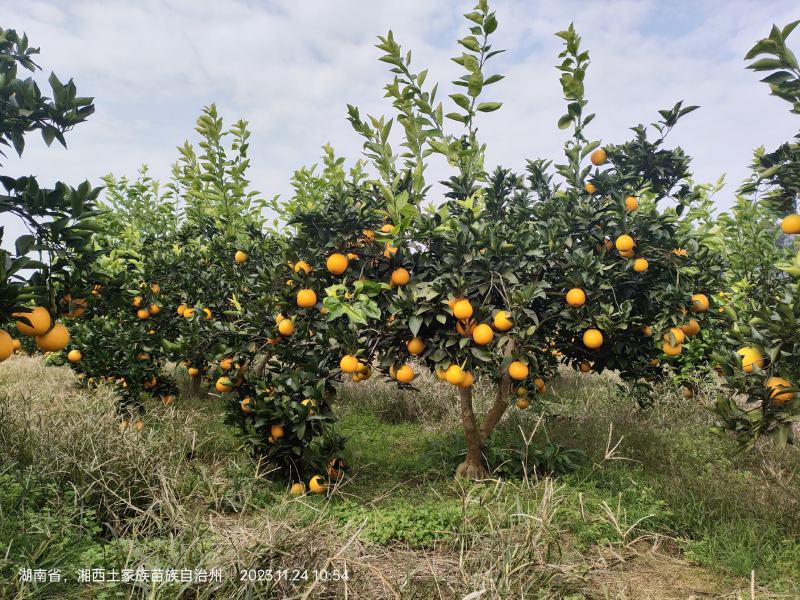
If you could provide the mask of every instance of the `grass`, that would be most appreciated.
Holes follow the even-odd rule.
[[[241,449],[231,430],[222,424],[223,405],[215,396],[148,406],[144,432],[119,432],[113,417],[114,398],[108,389],[79,390],[69,369],[43,366],[38,358],[16,357],[0,366],[0,598],[273,598],[277,597],[460,598],[475,592],[486,598],[685,598],[694,595],[735,598],[800,597],[800,451],[764,447],[749,455],[737,455],[731,442],[708,433],[709,417],[702,405],[665,388],[657,405],[643,412],[621,392],[612,376],[580,376],[566,370],[528,411],[510,410],[486,450],[487,465],[501,478],[479,485],[452,479],[463,450],[453,389],[427,376],[420,381],[420,393],[402,392],[380,380],[342,386],[338,409],[341,431],[347,438],[348,475],[330,496],[293,498]],[[60,568],[67,577],[89,566],[119,569],[154,568],[223,569],[222,583],[79,584],[73,579],[65,583],[23,584],[17,578],[19,568]],[[308,579],[249,581],[240,575],[251,569],[296,569]],[[475,401],[485,408],[492,390],[478,382]],[[333,578],[347,573],[347,581],[324,581],[313,576],[316,570]],[[703,393],[714,394],[711,382]]]

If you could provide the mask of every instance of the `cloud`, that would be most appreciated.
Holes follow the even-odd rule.
[[[311,0],[293,3],[242,1],[145,0],[141,2],[86,0],[1,1],[5,26],[26,31],[34,45],[41,46],[42,83],[51,68],[62,77],[74,76],[81,94],[96,96],[97,114],[68,135],[69,151],[32,140],[23,158],[6,160],[2,170],[13,175],[36,173],[45,185],[59,179],[76,184],[86,178],[96,183],[106,173],[134,175],[140,163],[149,163],[152,175],[167,180],[177,145],[194,136],[193,125],[202,105],[215,101],[229,124],[241,117],[251,122],[252,184],[265,195],[288,194],[292,170],[318,160],[321,145],[328,142],[350,159],[358,158],[361,143],[345,119],[345,104],[355,104],[371,115],[391,112],[381,90],[390,77],[374,46],[377,36],[391,28],[404,49],[412,49],[415,69],[430,67],[428,81],[442,81],[440,96],[445,99],[460,68],[448,59],[460,52],[455,41],[466,27],[460,15],[472,7],[467,3],[409,0],[403,3]],[[480,117],[480,136],[488,143],[488,163],[523,169],[525,158],[560,158],[565,134],[554,125],[564,109],[555,64],[560,45],[553,33],[574,21],[593,60],[586,80],[590,110],[599,114],[587,134],[608,143],[628,139],[630,126],[655,121],[658,109],[668,107],[680,98],[703,107],[680,123],[668,140],[692,155],[697,181],[714,181],[724,173],[731,184],[718,200],[721,207],[730,206],[735,185],[745,176],[754,146],[774,147],[797,132],[796,117],[744,68],[743,53],[776,22],[782,24],[798,17],[794,2],[692,1],[671,2],[610,0],[606,2],[502,0],[493,3],[501,23],[493,44],[509,50],[497,58],[495,67],[508,77],[486,90],[490,98],[504,101],[502,110]],[[428,174],[431,179],[445,178],[447,169],[438,161]]]

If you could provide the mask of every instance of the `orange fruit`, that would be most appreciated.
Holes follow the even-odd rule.
[[[150,285],[151,293],[154,294],[159,294],[160,292],[160,285],[157,283],[153,283]]]
[[[324,494],[327,490],[327,485],[324,480],[320,475],[315,475],[310,479],[309,484],[309,489],[312,493],[317,494]]]
[[[781,228],[784,233],[793,235],[796,234],[800,234],[800,214],[791,214],[785,217],[784,217],[781,223]]]
[[[45,334],[36,337],[36,343],[39,348],[44,351],[49,351],[53,352],[62,350],[69,344],[70,336],[68,329],[62,324],[56,323],[50,331]]]
[[[632,196],[628,196],[625,200],[625,208],[626,212],[630,212],[634,211],[638,209],[638,201],[636,197]]]
[[[641,330],[642,334],[646,337],[648,337],[652,336],[653,331],[651,326],[643,326]]]
[[[375,232],[370,229],[364,229],[362,233],[365,239],[369,241],[374,241],[375,237]]]
[[[84,314],[87,303],[85,299],[72,299],[70,294],[64,295],[64,300],[68,305],[73,307],[73,310],[64,314],[65,317],[70,318],[77,318]]]
[[[691,296],[692,310],[695,312],[706,312],[709,307],[709,300],[707,296],[703,294],[699,293]]]
[[[248,254],[245,252],[241,250],[237,250],[234,256],[234,259],[237,264],[241,264],[245,263],[248,259]]]
[[[616,239],[615,244],[616,249],[621,252],[628,252],[632,250],[634,246],[634,241],[632,237],[626,234],[622,234]]]
[[[546,387],[545,384],[544,380],[541,378],[535,378],[534,380],[534,384],[538,393],[544,393]]]
[[[448,367],[445,373],[445,380],[454,385],[460,385],[464,380],[465,376],[460,366],[456,365],[452,365]]]
[[[21,343],[19,339],[13,338],[12,340],[13,350],[18,352],[21,348]]]
[[[481,324],[476,326],[472,333],[472,337],[474,342],[479,345],[486,345],[492,342],[494,336],[494,332],[490,326],[486,324]]]
[[[394,231],[394,227],[392,224],[386,223],[380,228],[381,232],[388,234],[392,233]]]
[[[466,337],[470,337],[473,333],[476,327],[476,323],[472,320],[466,321],[457,321],[456,326],[456,330],[461,336]]]
[[[698,334],[701,329],[699,324],[696,319],[690,319],[689,322],[681,326],[681,330],[688,336],[693,336]]]
[[[289,492],[291,496],[300,496],[304,495],[306,490],[305,485],[301,482],[297,482],[291,485]]]
[[[270,431],[271,437],[275,440],[282,438],[285,434],[283,426],[279,424],[272,424]]]
[[[44,334],[50,329],[52,322],[49,312],[43,307],[36,306],[29,310],[13,313],[12,316],[17,317],[24,317],[29,321],[30,325],[20,320],[16,322],[16,328],[20,334],[28,336],[39,336]]]
[[[215,388],[217,392],[224,393],[230,392],[233,388],[232,381],[227,377],[221,377],[217,379],[215,384]]]
[[[68,353],[67,358],[71,363],[75,363],[79,362],[82,358],[82,353],[78,350],[77,349],[73,349]]]
[[[407,284],[410,280],[410,275],[408,271],[404,268],[398,268],[393,271],[390,278],[390,283],[395,286],[403,286]]]
[[[796,395],[794,392],[780,391],[783,388],[791,388],[796,387],[790,381],[784,378],[772,376],[768,379],[765,385],[766,389],[771,390],[770,397],[774,405],[781,405],[794,399]]]
[[[307,276],[312,270],[311,265],[307,262],[302,260],[294,264],[293,270],[298,273],[301,269]]]
[[[194,317],[195,313],[195,309],[190,307],[188,307],[184,310],[183,314],[183,318],[190,319]]]
[[[176,311],[178,315],[183,316],[188,307],[187,306],[186,304],[182,304],[178,306]]]
[[[631,250],[627,251],[620,251],[619,253],[621,257],[626,258],[632,258],[636,255],[635,254],[634,250]]]
[[[302,289],[297,292],[296,300],[298,307],[303,308],[309,308],[314,306],[317,302],[317,298],[316,294],[313,290],[309,289]]]
[[[152,314],[159,314],[161,310],[161,307],[154,303],[150,305],[148,309],[151,315]]]
[[[359,361],[355,356],[351,355],[345,355],[340,361],[340,369],[345,373],[351,374],[356,372],[359,367]]]
[[[592,349],[596,349],[601,347],[603,343],[603,335],[599,330],[592,328],[586,330],[583,334],[582,339],[584,345],[588,348]]]
[[[672,327],[664,334],[663,339],[673,345],[681,345],[685,340],[685,334],[681,328],[676,327]]]
[[[597,191],[597,187],[591,182],[587,182],[585,185],[585,191],[589,194],[595,194]]]
[[[137,295],[133,298],[132,303],[134,307],[140,307],[143,301],[142,297]]]
[[[396,372],[396,379],[401,383],[409,383],[415,378],[415,374],[412,368],[408,365],[402,365]]]
[[[220,368],[225,371],[230,370],[233,366],[233,360],[230,358],[224,358],[220,363]]]
[[[680,354],[682,350],[682,344],[673,345],[668,342],[670,341],[664,341],[662,347],[663,352],[668,356],[672,357],[676,356]]]
[[[10,334],[9,334],[4,330],[0,330],[0,362],[4,361],[10,357],[14,352],[14,341]]]
[[[641,273],[647,271],[649,264],[647,260],[643,258],[637,258],[633,264],[633,270],[638,273]]]
[[[605,150],[601,148],[598,148],[591,153],[590,158],[591,163],[596,166],[599,166],[606,162],[607,158],[607,154]]]
[[[510,317],[510,313],[504,310],[500,310],[494,317],[494,327],[499,331],[507,331],[513,327],[513,323]]]
[[[528,400],[524,397],[521,397],[517,398],[516,403],[515,403],[517,407],[518,408],[523,410],[528,408],[530,404]]]
[[[474,382],[474,378],[471,372],[465,370],[464,377],[461,383],[457,384],[459,388],[466,389],[472,386]]]
[[[137,318],[141,320],[145,320],[150,317],[150,313],[148,309],[147,309],[142,308],[137,310]]]
[[[508,369],[508,373],[511,378],[515,380],[520,381],[526,379],[529,373],[529,369],[527,365],[520,361],[514,361],[509,364]]]
[[[417,355],[423,352],[425,345],[423,341],[419,337],[415,337],[407,342],[406,346],[409,353],[413,355]]]
[[[199,375],[199,369],[195,367],[189,367],[187,371],[189,375],[193,377]]]
[[[579,307],[586,303],[586,294],[582,289],[578,288],[572,288],[567,292],[566,297],[566,301],[569,306],[575,307]]]
[[[348,258],[342,254],[338,253],[334,253],[329,256],[326,262],[326,267],[329,272],[334,275],[340,275],[345,272],[348,266],[349,262]]]
[[[282,336],[286,337],[290,336],[294,333],[295,327],[293,321],[290,319],[285,319],[278,324],[278,331]]]
[[[764,364],[764,357],[758,349],[751,347],[743,347],[736,351],[742,358],[742,368],[747,373],[751,373],[755,370],[763,368]]]
[[[458,300],[454,303],[452,308],[453,314],[456,319],[463,321],[469,319],[472,315],[474,311],[472,306],[469,300],[463,298]]]

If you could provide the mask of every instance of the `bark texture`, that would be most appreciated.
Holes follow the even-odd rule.
[[[486,440],[504,414],[508,407],[508,402],[511,386],[511,379],[506,371],[501,377],[495,396],[494,402],[483,421],[480,430],[480,434],[481,440]],[[507,344],[503,354],[507,357],[512,355],[515,345],[512,339]]]
[[[482,463],[481,446],[481,436],[477,426],[472,403],[472,388],[459,388],[459,396],[463,429],[465,434],[467,449],[465,461],[456,468],[456,476],[474,480],[488,478],[489,474]]]

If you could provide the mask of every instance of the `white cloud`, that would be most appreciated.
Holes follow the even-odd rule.
[[[97,114],[69,135],[69,151],[32,141],[22,159],[8,159],[2,169],[14,175],[37,173],[44,184],[59,179],[76,183],[86,178],[96,183],[106,172],[134,175],[141,162],[149,163],[153,175],[166,179],[178,144],[194,136],[193,123],[202,105],[215,101],[229,124],[241,117],[249,120],[254,131],[251,143],[254,187],[266,195],[287,194],[292,170],[317,161],[322,143],[329,142],[351,159],[357,158],[361,143],[345,119],[345,103],[357,104],[366,113],[390,112],[381,89],[388,79],[387,66],[377,61],[376,37],[391,28],[405,49],[412,49],[416,68],[430,67],[429,81],[442,81],[440,95],[444,98],[460,68],[448,59],[459,51],[455,39],[465,27],[460,15],[471,8],[471,3],[411,1],[402,2],[289,2],[158,0],[139,2],[84,0],[0,1],[4,26],[26,31],[34,45],[42,46],[40,81],[52,69],[62,77],[74,76],[81,94],[96,96]],[[704,108],[686,117],[669,139],[693,156],[698,181],[710,181],[727,172],[730,186],[718,201],[729,206],[734,186],[745,176],[753,147],[763,144],[770,148],[790,138],[799,127],[783,102],[769,96],[756,75],[744,69],[743,53],[775,23],[783,24],[797,17],[794,2],[671,2],[614,0],[602,3],[508,0],[494,2],[500,22],[494,44],[509,51],[497,58],[497,68],[508,77],[486,92],[505,103],[501,111],[480,117],[480,135],[489,144],[488,163],[523,169],[525,158],[544,157],[558,159],[565,134],[554,126],[563,109],[555,62],[561,44],[552,34],[573,20],[593,58],[587,81],[589,108],[599,114],[588,134],[611,143],[627,139],[630,126],[655,120],[659,110],[682,98]],[[438,163],[429,175],[434,179],[446,174]]]

